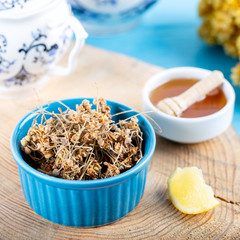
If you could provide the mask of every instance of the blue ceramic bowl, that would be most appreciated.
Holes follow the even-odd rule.
[[[33,210],[42,217],[52,222],[68,226],[83,227],[92,227],[107,224],[117,220],[125,216],[136,207],[143,196],[148,168],[148,166],[154,152],[156,142],[154,130],[149,122],[142,115],[138,116],[140,127],[143,133],[143,149],[144,157],[137,165],[127,171],[116,176],[105,179],[95,180],[84,180],[82,181],[61,179],[46,175],[36,170],[30,166],[24,161],[22,152],[20,148],[20,141],[27,133],[37,113],[33,112],[25,116],[17,125],[13,131],[11,138],[11,148],[12,154],[17,164],[22,188],[25,199]],[[131,108],[115,102],[107,101],[111,109],[112,114],[132,109]],[[70,99],[61,101],[72,109],[75,109],[76,105],[81,103],[84,98]],[[43,108],[51,112],[59,112],[58,107],[65,108],[57,102],[48,105],[44,105]],[[113,120],[117,121],[134,115],[137,112],[133,112],[119,115]],[[87,99],[91,102],[94,99]]]

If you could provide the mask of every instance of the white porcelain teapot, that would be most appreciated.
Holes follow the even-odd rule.
[[[49,74],[64,75],[70,74],[75,66],[75,57],[84,44],[87,34],[77,19],[73,17],[68,3],[64,0],[0,0],[0,98],[9,98],[23,95],[32,88],[36,88],[44,86],[48,80]],[[72,39],[73,32],[75,35],[75,44],[70,53],[67,67],[56,66],[57,63],[68,48]]]

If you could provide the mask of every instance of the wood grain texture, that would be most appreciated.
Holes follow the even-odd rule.
[[[206,182],[212,186],[215,194],[232,201],[240,201],[240,140],[232,127],[220,136],[200,144],[186,145],[174,143],[157,136],[157,145],[155,153],[150,165],[144,196],[140,203],[129,215],[114,223],[105,226],[94,228],[74,228],[58,225],[45,220],[33,212],[24,199],[21,188],[16,165],[11,155],[9,143],[11,132],[18,120],[25,114],[38,105],[52,100],[79,97],[102,97],[126,104],[140,111],[141,107],[141,95],[142,87],[149,77],[162,69],[124,56],[97,49],[86,45],[79,56],[78,69],[68,77],[54,77],[46,88],[39,92],[39,101],[34,94],[27,98],[6,101],[0,100],[0,151],[1,155],[0,162],[0,239],[21,239],[119,239],[238,239],[240,235],[240,207],[232,204],[221,201],[221,205],[211,211],[198,215],[185,215],[176,210],[170,202],[167,195],[167,179],[176,167],[196,166],[202,169]]]

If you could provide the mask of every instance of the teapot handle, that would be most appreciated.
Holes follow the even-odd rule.
[[[48,73],[51,74],[64,76],[69,74],[73,71],[76,66],[76,59],[77,55],[82,48],[88,35],[80,23],[75,17],[71,16],[70,17],[65,20],[64,19],[64,24],[68,24],[72,30],[75,35],[75,42],[74,46],[69,54],[68,63],[66,67],[59,66],[55,66],[49,69]],[[60,24],[56,22],[51,22],[53,23],[48,23],[48,28],[53,28],[58,26],[62,24],[63,23]]]

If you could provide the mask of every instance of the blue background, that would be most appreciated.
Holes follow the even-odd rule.
[[[152,64],[167,68],[182,66],[193,66],[213,70],[217,69],[222,71],[227,79],[230,80],[230,69],[236,64],[238,60],[225,55],[221,47],[218,46],[210,47],[198,37],[197,31],[198,27],[201,23],[201,20],[198,16],[198,4],[200,0],[159,0],[143,17],[141,24],[137,27],[127,32],[110,36],[99,37],[89,36],[86,42],[91,45],[128,55]],[[237,97],[236,100],[233,125],[240,136],[240,126],[239,122],[240,116],[240,87],[235,87]]]

